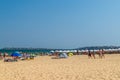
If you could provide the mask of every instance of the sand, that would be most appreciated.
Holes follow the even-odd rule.
[[[105,59],[87,59],[89,58],[85,55],[83,55],[73,56],[66,59],[51,59],[51,56],[43,56],[37,57],[33,60],[25,61],[11,62],[5,63],[2,61],[0,61],[0,80],[120,80],[120,54],[114,54],[110,55],[105,55]]]

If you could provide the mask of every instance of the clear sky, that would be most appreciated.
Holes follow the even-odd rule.
[[[120,44],[120,0],[0,0],[0,48],[7,47],[26,47],[53,48],[75,48],[87,46],[94,46],[111,45],[115,45],[119,46]]]

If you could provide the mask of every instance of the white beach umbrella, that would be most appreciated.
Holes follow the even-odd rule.
[[[54,53],[53,49],[52,51],[49,51],[53,53]]]
[[[85,52],[85,50],[81,50],[81,52]]]
[[[71,51],[67,50],[65,51],[68,53]]]
[[[80,50],[78,50],[78,52],[83,52]]]
[[[55,52],[59,52],[59,50],[55,50]]]
[[[59,52],[64,52],[61,50],[59,50]]]

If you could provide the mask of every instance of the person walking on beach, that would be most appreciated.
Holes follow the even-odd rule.
[[[93,58],[95,59],[95,53],[94,49],[92,53],[91,53]]]
[[[2,53],[0,53],[0,59],[2,59]]]
[[[102,49],[100,49],[98,54],[99,56],[99,58],[102,58],[100,59],[105,58],[104,54],[104,50]]]
[[[90,60],[91,56],[91,52],[92,51],[88,50],[88,57]]]
[[[83,52],[86,56],[88,53],[88,49],[86,49],[85,52]]]
[[[103,50],[101,49],[99,49],[99,54],[98,52],[99,58],[101,58],[102,60],[103,54]]]
[[[4,53],[3,56],[4,59],[6,59],[6,53]]]
[[[105,58],[104,53],[105,53],[103,48],[102,51],[102,57]]]

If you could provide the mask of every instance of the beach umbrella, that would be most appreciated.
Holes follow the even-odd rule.
[[[66,53],[67,50],[64,50],[61,52]]]
[[[69,50],[65,51],[68,53],[71,51]]]
[[[82,52],[82,50],[78,50],[78,52]]]
[[[13,52],[11,55],[11,56],[16,57],[21,57],[21,54],[20,53],[16,51],[17,52]]]
[[[59,50],[55,50],[55,52],[59,52]]]
[[[61,50],[59,50],[59,52],[64,52]]]
[[[53,49],[52,51],[49,52],[54,53]]]

